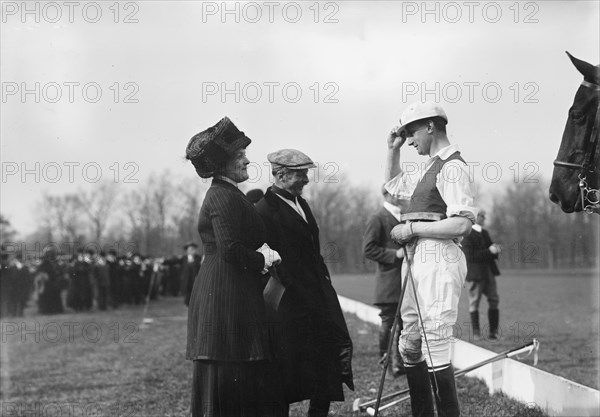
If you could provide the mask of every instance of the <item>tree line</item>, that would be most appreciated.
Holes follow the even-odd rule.
[[[75,245],[95,245],[95,249],[130,251],[150,256],[168,256],[181,253],[182,244],[189,241],[200,242],[197,230],[198,214],[209,183],[195,178],[177,178],[167,171],[150,176],[146,182],[130,187],[110,182],[96,184],[93,188],[60,195],[47,194],[41,195],[34,214],[38,229],[21,243],[29,249],[43,247],[50,242],[66,248]],[[566,214],[548,200],[548,182],[541,180],[529,183],[512,183],[496,191],[485,208],[489,219],[486,225],[494,241],[502,245],[503,250],[498,262],[501,268],[534,269],[593,268],[598,266],[600,215]],[[372,272],[374,265],[363,257],[362,237],[368,217],[382,205],[382,199],[379,187],[355,184],[341,176],[328,181],[315,181],[304,190],[319,225],[322,253],[332,273]],[[15,238],[15,233],[7,219],[2,218],[3,244]]]

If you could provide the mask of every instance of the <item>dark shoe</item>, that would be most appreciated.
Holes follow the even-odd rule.
[[[406,366],[405,370],[409,387],[412,413],[413,417],[434,417],[434,410],[433,399],[426,362],[422,361],[414,366]]]
[[[475,312],[470,312],[472,331],[473,329],[473,336],[475,340],[479,340],[480,338],[480,329],[479,316],[479,312],[477,311],[473,311]]]
[[[460,417],[460,412],[456,389],[454,375],[454,369],[451,363],[448,368],[435,372],[435,376],[437,381],[438,394],[436,398],[436,401],[439,417]],[[433,373],[430,373],[431,381],[432,385],[434,385],[433,377]]]
[[[497,340],[498,338],[499,316],[499,310],[497,309],[489,309],[488,311],[489,329],[489,339],[493,340]]]

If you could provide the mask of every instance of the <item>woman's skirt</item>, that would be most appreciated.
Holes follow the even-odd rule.
[[[280,384],[274,384],[272,378],[268,375],[274,372],[267,367],[271,364],[266,360],[247,362],[223,362],[200,360],[193,360],[192,417],[288,417],[287,404],[284,402]]]

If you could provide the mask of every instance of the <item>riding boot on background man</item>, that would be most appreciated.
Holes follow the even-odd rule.
[[[488,310],[489,330],[489,338],[492,340],[497,340],[498,338],[499,316],[499,311],[500,310],[491,308]]]
[[[473,334],[473,336],[475,340],[479,340],[480,338],[480,329],[479,316],[479,312],[477,311],[474,311],[470,312],[471,323]]]

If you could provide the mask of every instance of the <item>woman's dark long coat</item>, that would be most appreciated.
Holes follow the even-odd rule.
[[[329,273],[320,251],[318,226],[306,201],[299,196],[298,200],[307,218],[307,222],[269,188],[257,207],[267,229],[267,242],[271,248],[279,252],[283,262],[277,267],[278,276],[286,288],[276,315],[278,326],[273,326],[277,359],[282,369],[287,403],[314,398],[333,401],[344,401],[342,382],[353,388],[353,380],[351,364],[352,344],[336,293],[331,284]]]
[[[58,314],[63,313],[63,308],[61,296],[61,280],[63,271],[55,260],[44,259],[37,270],[37,274],[45,274],[45,281],[43,285],[43,292],[39,295],[38,302],[39,314]]]
[[[262,360],[270,357],[265,319],[265,310],[262,294],[262,277],[261,272],[264,267],[264,256],[255,251],[265,242],[264,224],[254,208],[241,191],[231,184],[215,178],[206,195],[200,212],[198,228],[204,247],[205,259],[192,291],[188,311],[187,359],[235,362]]]

